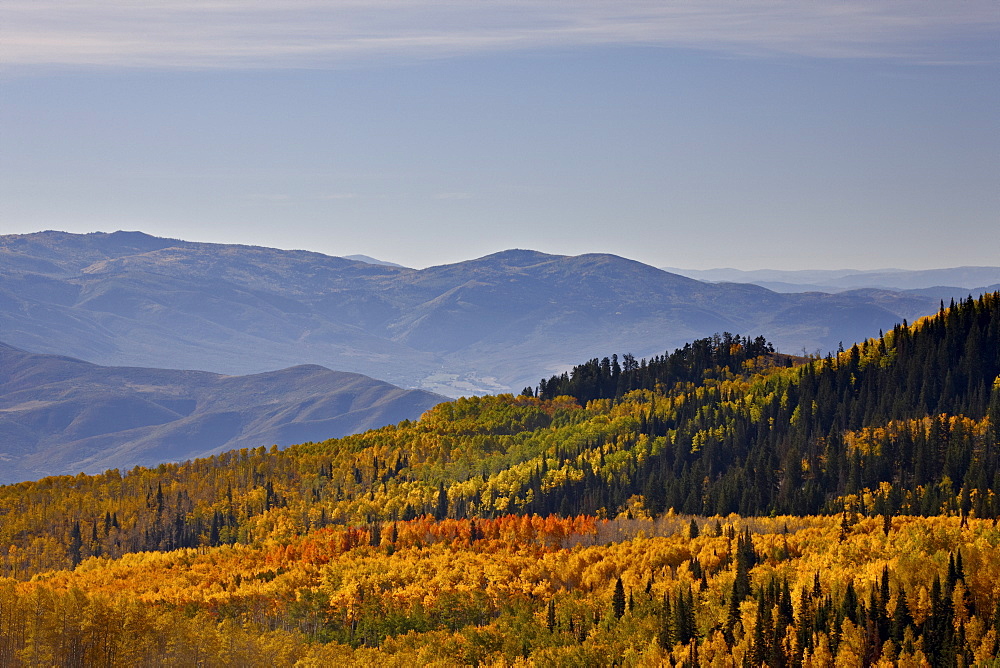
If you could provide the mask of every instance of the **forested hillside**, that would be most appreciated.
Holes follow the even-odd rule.
[[[420,419],[342,439],[270,450],[258,448],[152,469],[47,479],[0,488],[0,554],[7,614],[0,622],[0,663],[100,651],[121,652],[131,637],[134,662],[150,661],[158,645],[179,664],[200,652],[240,664],[267,647],[281,647],[281,657],[380,663],[449,660],[459,664],[511,662],[518,656],[543,665],[601,664],[658,665],[665,655],[693,664],[811,665],[892,663],[964,665],[996,655],[1000,622],[1000,557],[998,453],[1000,442],[1000,293],[966,300],[825,359],[802,360],[776,354],[766,341],[720,334],[651,360],[594,359],[521,394],[463,399],[438,405]],[[122,637],[90,631],[98,614],[140,626]]]

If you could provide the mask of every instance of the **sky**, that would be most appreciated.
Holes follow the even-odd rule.
[[[7,0],[0,5],[0,235],[54,229],[76,232],[131,230],[189,240],[306,249],[334,255],[363,254],[413,267],[458,262],[512,247],[560,254],[609,252],[658,266],[704,269],[929,268],[1000,264],[1000,4],[994,0],[808,3],[787,1],[493,0],[422,2],[395,0]]]

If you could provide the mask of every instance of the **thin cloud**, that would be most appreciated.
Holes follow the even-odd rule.
[[[332,193],[328,194],[324,194],[319,196],[319,200],[345,200],[356,199],[359,197],[357,193]]]
[[[254,193],[246,196],[246,199],[251,201],[273,203],[283,203],[288,201],[291,199],[289,195],[285,194],[271,193]]]
[[[611,44],[658,45],[707,49],[742,54],[775,53],[827,58],[871,57],[953,62],[964,60],[963,43],[982,38],[995,40],[1000,28],[1000,10],[995,0],[876,2],[856,0],[833,2],[772,1],[751,3],[716,0],[651,1],[561,0],[489,0],[454,2],[428,2],[409,0],[208,0],[199,3],[186,0],[8,0],[0,5],[0,58],[6,68],[40,65],[216,69],[247,68],[335,67],[373,60],[447,57],[477,52]]]

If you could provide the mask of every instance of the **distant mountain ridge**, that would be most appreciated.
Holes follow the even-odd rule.
[[[870,271],[848,270],[740,270],[728,268],[693,270],[665,267],[664,270],[704,281],[752,283],[779,292],[802,292],[812,290],[835,292],[865,288],[897,290],[958,289],[973,290],[980,293],[995,291],[1000,283],[1000,267],[978,266],[922,270],[883,269]]]
[[[58,474],[94,473],[111,468],[127,469],[137,465],[154,466],[162,462],[186,460],[236,448],[292,444],[350,434],[413,418],[447,398],[418,390],[406,390],[358,374],[335,372],[313,364],[247,376],[224,376],[210,372],[99,366],[69,357],[33,354],[0,342],[0,484]]]
[[[403,268],[403,265],[373,258],[373,257],[361,254],[351,254],[353,255],[342,256],[346,259],[364,262],[370,264],[380,265]]]
[[[248,374],[307,363],[375,377],[452,396],[522,389],[544,375],[565,371],[581,358],[617,350],[641,357],[656,355],[694,339],[724,331],[753,336],[764,335],[784,352],[827,350],[872,336],[898,322],[937,310],[939,296],[861,289],[837,294],[780,294],[754,285],[705,283],[612,255],[556,256],[529,250],[508,250],[473,260],[418,270],[363,262],[311,252],[161,239],[138,232],[76,234],[45,232],[0,237],[0,337],[23,349],[79,357],[99,364],[202,369],[231,374]]]

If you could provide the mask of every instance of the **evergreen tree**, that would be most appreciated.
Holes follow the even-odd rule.
[[[612,613],[615,619],[620,619],[624,615],[626,602],[624,589],[622,581],[619,576],[616,580],[612,597]]]
[[[81,552],[82,548],[82,540],[81,527],[79,521],[75,521],[73,525],[70,534],[67,551],[72,567],[76,567],[81,562],[82,556]]]
[[[662,607],[660,617],[660,623],[657,638],[659,646],[664,649],[671,649],[676,644],[677,639],[670,600],[668,595],[664,594]]]
[[[905,589],[901,586],[897,593],[896,607],[893,614],[891,626],[891,639],[898,644],[903,640],[904,634],[907,628],[913,624],[913,619],[910,612],[907,600]]]

